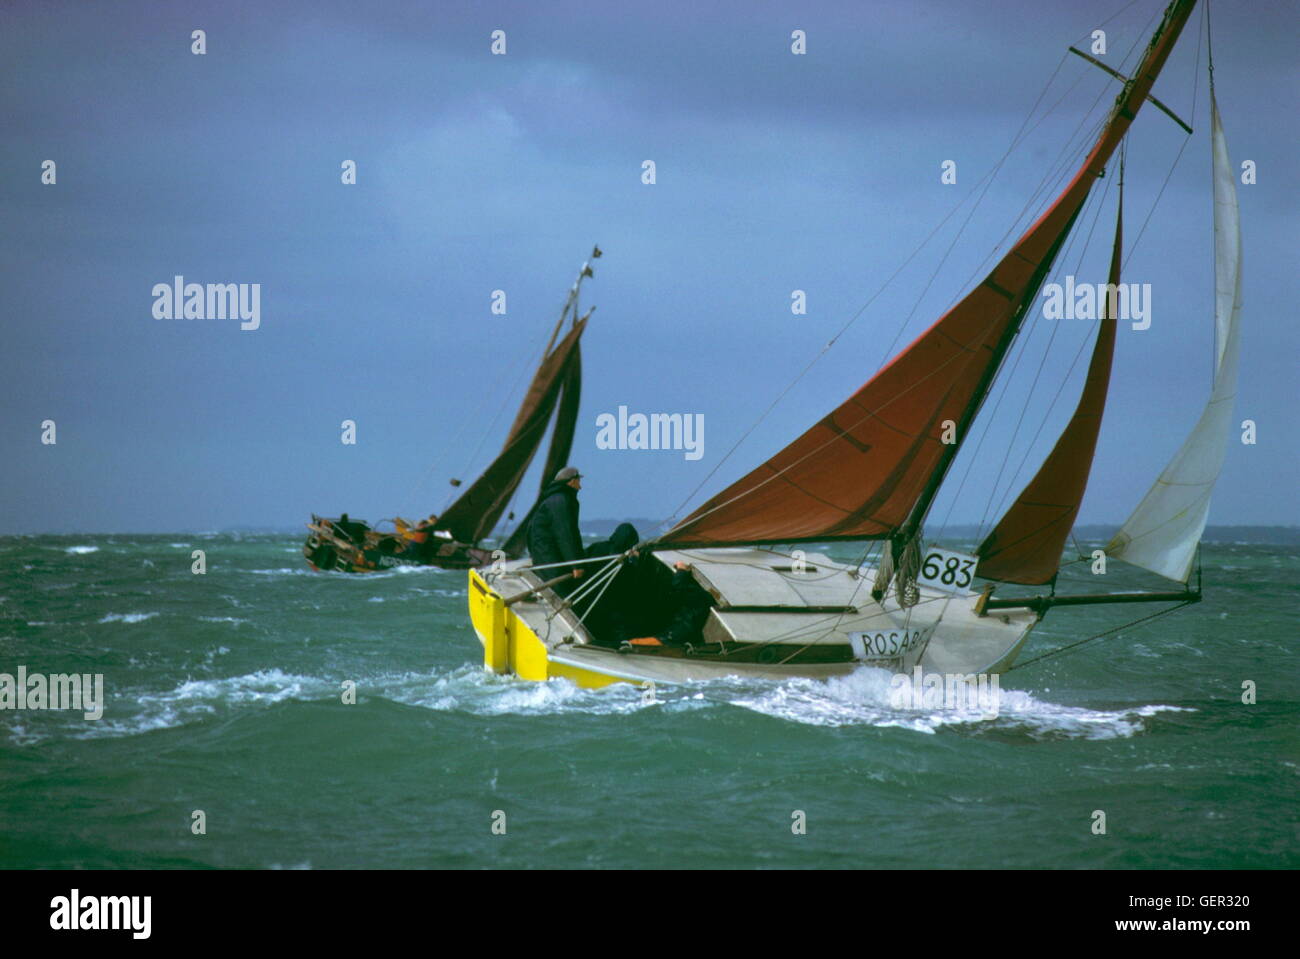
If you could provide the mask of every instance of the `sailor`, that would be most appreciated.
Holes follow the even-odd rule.
[[[581,488],[582,475],[573,466],[566,466],[557,473],[554,480],[542,493],[530,521],[527,536],[527,545],[535,567],[578,560],[584,555],[578,523],[579,513],[578,492]],[[562,595],[571,590],[585,572],[580,566],[572,569],[572,579],[557,589]]]
[[[654,636],[644,636],[627,640],[631,646],[678,646],[703,643],[703,628],[716,601],[696,580],[689,564],[679,561],[674,564],[674,571],[666,602],[666,616],[662,619],[663,625]]]
[[[608,539],[594,542],[585,549],[585,555],[591,557],[604,557],[626,553],[639,543],[639,535],[635,527],[629,523],[620,523]],[[634,550],[632,557],[637,555]]]
[[[364,542],[365,535],[369,528],[365,522],[350,520],[346,512],[341,514],[340,519],[332,524],[343,534],[343,537],[359,545]]]
[[[584,615],[584,623],[596,643],[615,647],[631,637],[641,635],[646,616],[643,611],[652,590],[647,573],[653,565],[662,565],[647,553],[643,559],[634,548],[641,539],[633,524],[621,523],[608,539],[594,542],[585,549],[585,556],[596,558],[619,556],[619,568],[613,573],[594,604],[575,603],[575,610]],[[605,562],[591,565],[593,570],[603,569]]]

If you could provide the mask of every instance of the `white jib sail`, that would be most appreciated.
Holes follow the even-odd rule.
[[[1211,90],[1215,261],[1215,311],[1217,354],[1213,391],[1202,415],[1185,442],[1106,549],[1107,553],[1176,581],[1186,582],[1190,575],[1196,549],[1207,522],[1211,494],[1222,467],[1233,426],[1232,415],[1237,382],[1239,318],[1241,299],[1241,244],[1234,170],[1230,163],[1217,106]]]

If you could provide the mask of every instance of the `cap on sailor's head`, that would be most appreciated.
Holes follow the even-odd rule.
[[[559,471],[555,477],[555,482],[567,482],[573,479],[582,477],[582,474],[575,468],[571,466],[566,466]]]

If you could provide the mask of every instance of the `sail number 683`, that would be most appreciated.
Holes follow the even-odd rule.
[[[928,551],[923,561],[918,579],[941,589],[946,588],[964,589],[970,586],[973,580],[978,558],[966,555],[938,549]]]

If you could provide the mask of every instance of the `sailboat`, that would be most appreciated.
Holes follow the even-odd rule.
[[[391,530],[381,530],[346,515],[329,519],[313,514],[303,552],[312,569],[362,573],[402,566],[434,566],[452,569],[474,568],[522,554],[524,547],[524,522],[495,550],[483,546],[507,510],[552,423],[551,439],[542,473],[542,488],[568,460],[578,416],[582,381],[580,341],[594,307],[579,316],[579,300],[582,280],[595,274],[590,262],[603,254],[596,245],[572,286],[500,452],[480,475],[442,514],[416,522],[394,517]],[[566,320],[570,321],[570,329],[561,337]]]
[[[1211,83],[1214,214],[1216,373],[1208,406],[1182,447],[1107,547],[1109,557],[1153,571],[1174,583],[1173,589],[1061,594],[1055,590],[1062,557],[1086,488],[1105,405],[1116,338],[1116,297],[1107,295],[1085,381],[1072,417],[1032,480],[972,555],[926,542],[923,529],[929,510],[1090,193],[1106,172],[1143,105],[1150,101],[1190,131],[1151,91],[1196,2],[1172,0],[1130,77],[1097,63],[1123,85],[1093,145],[1065,187],[978,285],[838,407],[757,468],[737,480],[634,553],[692,578],[708,600],[707,618],[690,642],[666,643],[652,636],[611,643],[590,625],[590,611],[633,552],[610,558],[576,590],[553,591],[568,570],[534,569],[522,561],[470,573],[469,612],[489,670],[535,681],[561,676],[589,688],[617,682],[668,683],[725,676],[832,678],[865,666],[961,676],[1002,673],[1017,663],[1036,624],[1057,607],[1139,603],[1194,603],[1202,594],[1191,578],[1214,484],[1226,454],[1236,377],[1240,291],[1240,241],[1234,181]],[[795,546],[857,541],[879,551],[870,563],[847,564]],[[1108,274],[1110,292],[1121,282],[1122,186]],[[1048,585],[1051,591],[1033,596],[995,595],[1003,584]]]

